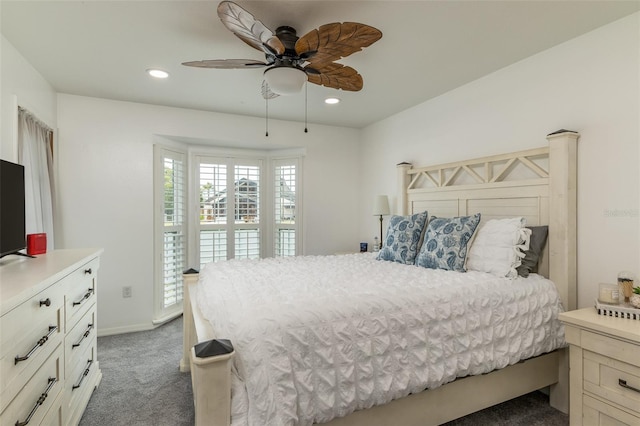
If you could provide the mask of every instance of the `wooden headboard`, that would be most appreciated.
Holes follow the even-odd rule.
[[[520,216],[525,217],[528,225],[549,225],[549,235],[539,272],[550,278],[558,288],[565,310],[577,309],[576,256],[577,239],[576,234],[577,217],[576,188],[577,178],[576,171],[578,133],[563,130],[547,135],[548,146],[540,148],[458,162],[415,168],[409,163],[398,164],[398,213],[404,215],[427,210],[430,216],[449,217],[481,213],[483,222],[490,219]]]

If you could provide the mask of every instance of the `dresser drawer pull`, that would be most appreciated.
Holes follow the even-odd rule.
[[[92,268],[87,268],[89,269],[85,269],[84,272],[86,274],[91,274],[92,272]]]
[[[73,302],[72,306],[76,306],[81,304],[88,299],[92,295],[94,291],[93,288],[89,288],[81,300],[76,302]]]
[[[17,421],[14,426],[24,426],[28,424],[37,410],[45,401],[48,396],[48,394],[57,381],[57,378],[48,378],[48,386],[38,399],[35,405],[24,422]]]
[[[620,378],[618,382],[621,387],[634,391],[640,393],[640,389],[629,385],[628,386],[626,380],[621,379]]]
[[[51,301],[50,298],[47,298],[47,299],[39,301],[39,306],[42,307],[43,305],[47,307],[49,307],[51,305]]]
[[[93,361],[91,358],[90,360],[88,360],[86,369],[85,369],[80,378],[79,382],[75,385],[72,386],[72,391],[76,389],[80,388],[81,385],[85,377],[89,374],[91,365],[92,365]]]
[[[19,362],[24,361],[30,358],[37,349],[45,344],[52,335],[57,331],[58,327],[56,326],[49,326],[49,330],[48,334],[39,339],[37,343],[33,347],[25,356],[20,357],[16,355],[14,365],[18,364]]]
[[[73,344],[72,345],[72,349],[74,349],[77,347],[79,347],[84,339],[89,336],[91,331],[93,327],[93,324],[88,324],[87,330],[84,333],[82,337],[77,343]]]

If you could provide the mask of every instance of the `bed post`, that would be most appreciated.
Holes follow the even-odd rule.
[[[409,179],[408,170],[411,169],[412,165],[406,162],[401,163],[397,164],[397,180],[398,184],[397,193],[397,215],[405,215],[409,214],[408,201],[408,191]]]
[[[550,174],[549,193],[550,212],[549,235],[549,247],[550,251],[549,276],[558,288],[565,311],[577,309],[577,142],[580,135],[576,132],[560,130],[547,136],[549,143],[549,170]],[[568,349],[564,348],[560,354],[558,382],[550,387],[550,405],[558,410],[568,413],[569,407],[569,369]]]
[[[186,271],[183,275],[183,353],[182,358],[180,361],[180,372],[190,372],[190,365],[191,349],[197,342],[196,332],[193,317],[190,296],[190,290],[193,285],[197,284],[200,275],[194,270],[193,269]]]
[[[549,268],[550,279],[555,282],[558,287],[565,310],[573,310],[577,308],[577,178],[577,142],[579,133],[562,130],[548,135],[549,147],[550,192],[549,196],[550,200],[549,246],[551,252]]]

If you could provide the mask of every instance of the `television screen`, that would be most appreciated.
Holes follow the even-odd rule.
[[[14,253],[26,247],[25,214],[25,197],[24,166],[9,162],[4,160],[0,160],[0,257]]]

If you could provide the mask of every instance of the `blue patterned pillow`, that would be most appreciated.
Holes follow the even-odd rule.
[[[415,264],[426,268],[452,270],[462,272],[466,271],[464,265],[467,253],[467,244],[471,239],[480,221],[481,215],[478,213],[472,216],[466,216],[450,218],[442,218],[432,217],[429,222],[423,244],[417,257]]]
[[[399,216],[395,215],[390,218],[388,229],[381,249],[377,257],[378,260],[385,260],[408,264],[413,264],[418,251],[422,233],[428,216],[427,211],[409,216]]]

